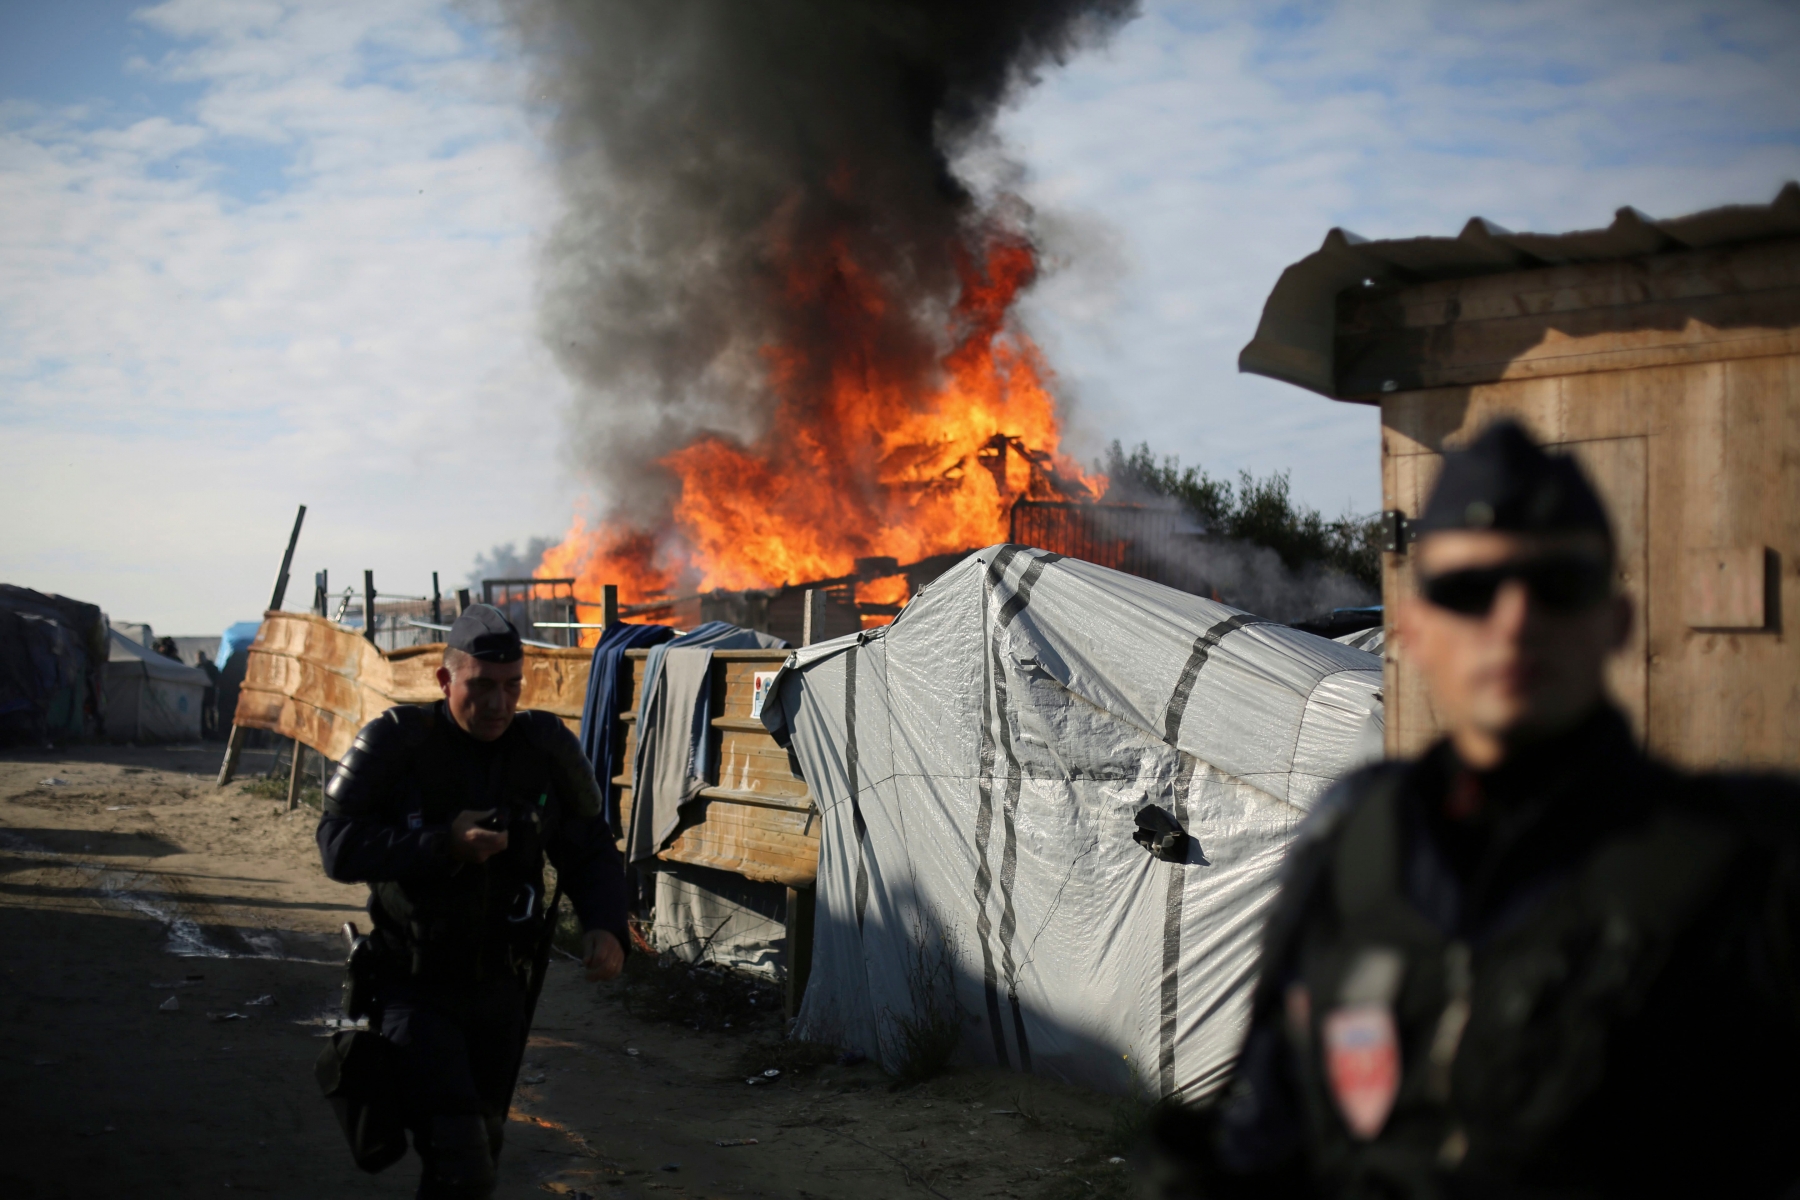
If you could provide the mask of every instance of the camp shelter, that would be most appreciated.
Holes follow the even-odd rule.
[[[1264,916],[1285,850],[1298,824],[1382,722],[1380,662],[1372,655],[1199,597],[1086,562],[1008,544],[976,552],[920,592],[892,624],[796,651],[763,707],[764,725],[793,749],[817,805],[821,839],[811,971],[795,1035],[863,1050],[894,1071],[934,1037],[956,1037],[961,1055],[1118,1092],[1196,1097],[1216,1087],[1239,1048]],[[1191,835],[1178,862],[1155,858],[1133,838],[1146,806],[1159,806]]]
[[[107,643],[107,621],[97,606],[15,585],[0,584],[0,745],[80,738],[97,733],[104,718],[103,662]]]
[[[115,740],[142,742],[199,740],[201,733],[201,704],[209,682],[204,673],[165,657],[116,631],[110,633],[110,650],[106,670],[107,732]]]
[[[1383,583],[1387,614],[1414,585],[1407,523],[1419,515],[1446,450],[1462,445],[1497,418],[1509,416],[1581,463],[1609,506],[1618,548],[1618,583],[1637,609],[1630,641],[1609,667],[1611,692],[1651,752],[1684,765],[1800,768],[1800,586],[1800,184],[1788,183],[1770,204],[1726,207],[1662,221],[1622,208],[1607,229],[1548,235],[1513,233],[1475,217],[1458,236],[1366,241],[1334,228],[1320,249],[1281,273],[1239,367],[1291,382],[1337,400],[1379,407],[1383,497],[1391,532]],[[1415,754],[1439,733],[1420,679],[1388,640],[1388,751]]]

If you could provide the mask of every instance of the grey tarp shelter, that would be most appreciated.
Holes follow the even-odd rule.
[[[107,734],[115,740],[144,741],[189,741],[201,738],[201,705],[209,680],[202,671],[167,658],[112,629],[106,673]]]
[[[812,968],[795,1036],[856,1048],[897,1069],[918,1037],[954,1021],[965,1061],[1002,1064],[1113,1091],[1197,1097],[1216,1087],[1239,1048],[1262,925],[1293,830],[1333,781],[1379,743],[1381,662],[1372,655],[1135,577],[1041,551],[1006,545],[977,552],[920,592],[893,624],[797,651],[777,681],[763,721],[792,747],[820,811],[821,844]],[[1133,841],[1136,812],[1160,804],[1192,834],[1185,862],[1159,861]]]

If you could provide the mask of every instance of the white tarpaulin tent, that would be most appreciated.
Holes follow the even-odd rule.
[[[116,740],[149,741],[197,741],[201,736],[201,705],[209,681],[202,671],[168,659],[115,630],[111,630],[109,656],[106,668],[106,734]]]
[[[795,1036],[860,1049],[895,1070],[921,1040],[952,1021],[961,1027],[959,1055],[1114,1091],[1197,1097],[1219,1084],[1239,1045],[1262,924],[1293,829],[1335,778],[1361,760],[1381,723],[1381,661],[1369,654],[1113,570],[1011,545],[973,554],[920,593],[892,625],[799,650],[776,683],[762,720],[793,748],[820,810],[821,846],[812,968]],[[1133,840],[1137,812],[1154,803],[1175,816],[1191,836],[1182,862],[1160,861]]]

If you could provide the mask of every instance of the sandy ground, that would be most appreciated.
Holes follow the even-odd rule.
[[[294,1197],[404,1197],[413,1194],[416,1158],[371,1177],[355,1170],[311,1074],[342,978],[336,928],[361,914],[364,890],[330,883],[318,868],[309,809],[295,813],[241,785],[215,790],[216,746],[0,751],[0,1195],[8,1198],[251,1194]],[[624,984],[588,985],[572,963],[558,961],[547,983],[500,1167],[500,1197],[587,1196],[978,1197],[1124,1196],[1131,1189],[1127,1166],[1117,1162],[1138,1110],[1122,1102],[1019,1075],[959,1070],[899,1091],[871,1064],[842,1065],[784,1044],[769,995],[701,975],[635,955]],[[267,770],[269,755],[248,754],[242,772]]]

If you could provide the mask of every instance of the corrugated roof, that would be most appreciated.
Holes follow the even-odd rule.
[[[1609,228],[1557,234],[1512,233],[1480,217],[1472,218],[1458,236],[1368,241],[1340,228],[1331,229],[1319,250],[1285,269],[1266,302],[1255,337],[1239,353],[1239,370],[1286,381],[1336,399],[1334,352],[1338,295],[1353,286],[1407,284],[1564,265],[1620,260],[1660,253],[1800,236],[1800,183],[1788,182],[1769,205],[1727,206],[1658,222],[1629,207],[1619,209]]]

